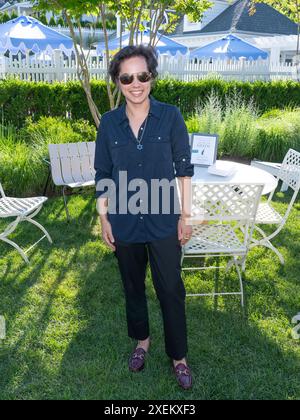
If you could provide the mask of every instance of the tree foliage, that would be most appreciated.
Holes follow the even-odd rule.
[[[38,9],[44,11],[51,11],[58,15],[62,14],[70,30],[71,35],[73,39],[78,63],[78,73],[79,79],[85,91],[90,109],[97,127],[98,126],[101,116],[92,96],[88,63],[88,54],[84,51],[81,27],[81,15],[95,15],[97,18],[94,24],[94,29],[96,29],[100,22],[104,33],[105,47],[105,59],[107,71],[109,67],[110,57],[110,53],[108,45],[108,30],[111,26],[110,22],[108,18],[109,12],[119,16],[126,29],[130,31],[129,44],[132,45],[139,42],[138,31],[145,29],[144,22],[150,22],[150,45],[155,46],[159,39],[158,34],[159,29],[161,34],[172,32],[181,16],[185,14],[195,21],[200,21],[203,17],[204,12],[214,4],[208,0],[164,0],[160,1],[150,0],[120,0],[116,2],[111,0],[100,1],[98,0],[38,0],[37,5]],[[107,90],[111,108],[112,109],[118,106],[121,98],[121,92],[116,88],[113,90],[111,86],[108,74],[106,75]],[[78,44],[75,30],[75,24],[78,26],[80,39]]]
[[[300,0],[251,0],[250,3],[251,7],[250,8],[250,13],[253,14],[256,12],[256,3],[264,3],[272,7],[292,20],[297,23],[298,29],[298,33],[297,50],[296,54],[299,55],[300,45]]]
[[[255,11],[255,5],[258,3],[264,3],[269,5],[273,7],[277,10],[285,15],[297,23],[299,23],[300,5],[300,0],[251,0],[252,6],[252,10]]]

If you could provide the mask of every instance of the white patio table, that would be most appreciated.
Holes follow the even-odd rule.
[[[192,179],[192,183],[236,183],[240,184],[245,183],[253,183],[264,184],[264,186],[262,194],[266,195],[270,193],[276,189],[278,181],[274,176],[267,172],[261,169],[248,165],[235,162],[230,162],[230,165],[234,165],[234,173],[229,176],[223,176],[213,175],[208,172],[208,168],[206,167],[194,166],[194,175]],[[228,166],[228,161],[217,161],[218,168],[222,168],[222,166],[225,170]]]

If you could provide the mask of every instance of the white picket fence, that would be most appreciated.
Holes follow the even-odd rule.
[[[159,56],[159,78],[166,78],[170,77],[178,80],[187,81],[193,81],[211,77],[221,78],[227,80],[255,81],[256,80],[297,80],[299,77],[299,68],[290,64],[272,63],[263,60],[255,61],[215,61],[211,63],[208,61],[196,62],[185,57],[181,56],[174,58],[167,56]],[[46,82],[76,80],[78,79],[76,59],[63,57],[62,53],[57,50],[50,55],[43,58],[28,55],[25,57],[20,55],[13,57],[0,57],[0,79],[11,77],[18,78],[22,80],[33,81],[37,82],[42,81]],[[94,56],[90,56],[88,62],[91,78],[96,79],[104,79],[107,72],[106,64],[101,57]]]

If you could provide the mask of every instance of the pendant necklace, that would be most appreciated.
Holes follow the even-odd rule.
[[[140,135],[140,138],[138,134],[137,143],[137,149],[141,151],[142,149],[143,151],[143,145],[141,144],[142,142],[145,131],[147,125],[149,114],[149,112],[145,121],[145,124],[143,128],[141,136]],[[128,119],[129,119],[128,116],[127,111],[126,109],[126,114]]]

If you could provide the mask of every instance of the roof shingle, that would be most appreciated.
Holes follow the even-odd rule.
[[[256,6],[256,12],[253,16],[249,14],[249,10],[250,0],[237,0],[212,21],[199,31],[195,31],[183,32],[183,18],[179,23],[173,35],[185,35],[215,33],[219,32],[224,33],[231,33],[245,32],[252,33],[293,35],[297,35],[297,24],[284,15],[265,3],[258,3]]]

